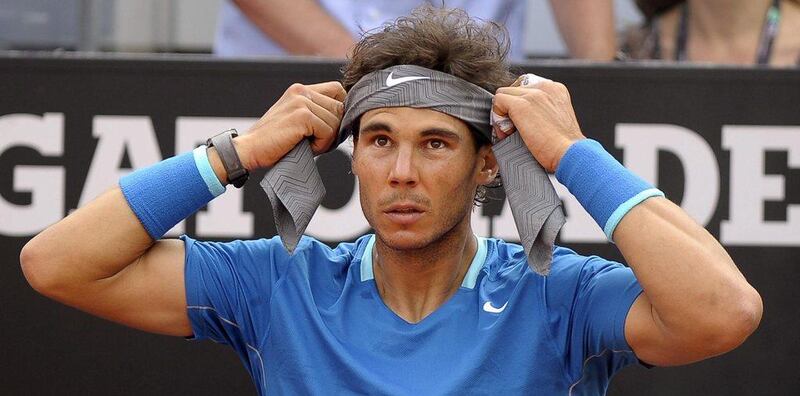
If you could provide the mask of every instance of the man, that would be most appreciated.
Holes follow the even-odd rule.
[[[43,294],[96,315],[146,331],[214,340],[231,345],[240,355],[261,394],[603,394],[614,372],[638,360],[653,365],[680,365],[720,354],[737,347],[759,325],[762,301],[715,239],[680,209],[622,167],[595,142],[582,136],[565,86],[548,80],[508,87],[513,79],[503,61],[508,46],[498,25],[476,23],[461,12],[424,8],[360,42],[344,72],[344,88],[337,82],[292,86],[243,137],[221,134],[205,146],[126,176],[117,186],[32,239],[21,252],[22,269],[32,286]],[[310,139],[310,149],[319,154],[341,139],[339,129],[354,131],[353,172],[359,179],[362,210],[376,233],[332,248],[305,237],[288,254],[281,239],[211,243],[190,239],[158,240],[170,227],[224,191],[223,184],[241,185],[249,170],[272,167]],[[572,191],[620,249],[631,268],[593,256],[588,258],[558,246],[548,251],[549,276],[541,276],[528,265],[542,264],[516,244],[474,236],[469,222],[473,199],[496,179],[502,144],[513,140]],[[490,143],[489,111],[510,118],[517,130],[494,128],[495,146]],[[440,96],[457,99],[439,107]],[[509,173],[506,182],[517,183]]]

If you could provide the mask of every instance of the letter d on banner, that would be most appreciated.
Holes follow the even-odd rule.
[[[17,165],[13,172],[13,190],[18,191],[31,192],[31,203],[27,205],[19,205],[8,202],[0,197],[0,234],[11,236],[27,236],[35,234],[64,216],[64,206],[65,170],[58,166],[28,165]],[[12,147],[25,146],[33,149],[45,156],[63,156],[63,113],[47,113],[42,116],[27,114],[12,114],[0,116],[0,154]]]
[[[708,224],[717,206],[720,188],[719,167],[713,151],[710,146],[700,135],[689,129],[680,126],[667,124],[617,124],[615,142],[624,152],[624,165],[629,169],[655,185],[658,172],[658,150],[664,150],[675,154],[682,164],[684,171],[684,195],[680,206],[700,224],[704,226]]]

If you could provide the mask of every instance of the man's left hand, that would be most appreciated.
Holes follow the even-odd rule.
[[[526,76],[521,76],[512,86],[499,88],[494,98],[493,110],[497,115],[509,117],[536,160],[550,173],[555,172],[560,160],[571,144],[585,138],[580,129],[571,103],[571,99],[566,86],[560,83],[542,79],[529,85],[523,85],[528,80]],[[504,131],[495,125],[494,132],[500,140],[515,131]]]

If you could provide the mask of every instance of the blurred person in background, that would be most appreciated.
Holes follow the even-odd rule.
[[[800,0],[636,0],[637,5],[647,19],[643,27],[628,31],[623,39],[622,50],[629,57],[635,59],[651,59],[745,65],[786,66],[800,65]]]
[[[344,58],[362,33],[375,29],[387,22],[408,14],[416,7],[425,3],[463,9],[476,18],[503,23],[509,31],[512,43],[511,57],[516,60],[523,59],[525,0],[453,0],[449,1],[401,0],[378,0],[370,1],[348,0],[296,0],[290,1],[268,0],[225,0],[222,6],[214,44],[214,54],[225,57],[267,55],[307,55],[337,58]]]
[[[599,61],[610,61],[614,59],[617,50],[613,0],[550,0],[550,2],[557,25],[571,58]]]
[[[454,0],[444,1],[422,0],[381,0],[371,1],[347,0],[296,0],[291,2],[274,0],[225,0],[222,5],[214,43],[214,53],[219,56],[228,57],[266,55],[307,55],[337,58],[345,58],[361,33],[378,28],[385,23],[410,13],[413,8],[425,3],[463,9],[476,18],[498,22],[506,26],[511,39],[510,59],[517,61],[524,59],[526,0]],[[555,18],[571,57],[605,61],[613,59],[616,49],[612,0],[550,0]]]

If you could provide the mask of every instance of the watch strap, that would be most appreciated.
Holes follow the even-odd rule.
[[[239,133],[234,129],[229,129],[208,139],[207,144],[208,147],[215,147],[217,152],[226,171],[228,180],[235,188],[241,188],[245,183],[249,176],[249,171],[243,167],[233,142],[233,138],[237,137]]]

